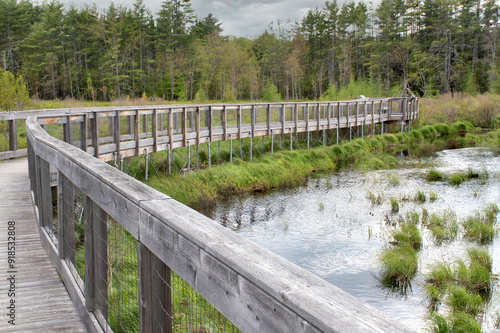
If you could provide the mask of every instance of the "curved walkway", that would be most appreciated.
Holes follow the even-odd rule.
[[[27,158],[0,162],[0,295],[0,332],[87,332],[82,323],[64,285],[41,244],[32,203],[30,196]],[[11,238],[15,234],[15,243],[9,243],[9,229]],[[9,246],[11,251],[10,255],[15,256],[9,265]]]

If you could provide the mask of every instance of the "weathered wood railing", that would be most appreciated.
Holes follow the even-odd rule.
[[[406,332],[411,331],[391,318],[321,279],[142,183],[92,156],[109,156],[112,152],[131,155],[140,154],[143,149],[154,151],[170,143],[175,147],[201,142],[202,137],[211,140],[244,135],[241,112],[246,107],[237,106],[179,107],[161,109],[97,111],[53,117],[49,119],[27,118],[26,129],[31,188],[39,222],[41,239],[88,328],[92,332],[110,331],[109,320],[117,321],[112,312],[123,305],[115,301],[122,287],[115,285],[117,279],[112,272],[113,260],[122,256],[114,253],[117,248],[132,247],[131,252],[136,253],[135,284],[126,287],[136,290],[131,307],[138,308],[136,330],[143,332],[172,332],[176,318],[172,304],[172,289],[171,270],[191,286],[238,328],[244,332]],[[360,125],[360,114],[351,115],[348,106],[344,117],[308,118],[309,107],[305,106],[304,119],[297,120],[297,103],[292,108],[294,117],[291,121],[285,115],[286,103],[279,112],[283,117],[274,122],[272,116],[273,106],[250,106],[252,134],[285,131],[290,122],[305,131],[331,125],[331,119],[357,118],[355,123],[347,120],[346,124]],[[398,116],[387,99],[387,110],[380,100],[378,118],[374,110],[362,120],[380,121],[409,120],[403,113]],[[50,136],[39,124],[62,124],[65,142]],[[114,135],[99,137],[99,119],[110,118]],[[81,137],[86,138],[87,121],[91,122],[89,139],[80,140],[71,130],[72,123],[81,122]],[[151,115],[153,127],[140,129],[139,118]],[[259,108],[265,108],[266,125],[261,127],[255,116]],[[229,110],[235,110],[237,126],[233,129],[227,115]],[[222,111],[222,123],[214,125],[213,114],[217,109]],[[202,110],[207,116],[205,134],[199,125]],[[168,127],[166,134],[160,125],[162,114],[166,114]],[[130,125],[122,133],[120,119],[123,115]],[[57,187],[51,187],[51,174],[57,174]],[[173,120],[176,112],[181,120],[176,131]],[[116,238],[117,230],[126,230],[127,237]],[[193,112],[193,126],[188,130],[189,112]],[[321,104],[313,110],[321,116]],[[182,327],[188,331],[197,331],[197,327]],[[342,107],[338,104],[338,112],[342,115]],[[52,204],[57,196],[57,206]]]
[[[9,151],[0,152],[0,159],[14,158],[26,155],[26,149],[17,150],[17,121],[36,115],[42,125],[56,124],[64,124],[64,135],[60,138],[78,146],[105,161],[148,153],[211,142],[266,136],[277,134],[306,133],[336,129],[371,126],[373,134],[378,123],[382,132],[384,123],[396,122],[407,123],[418,116],[418,98],[376,98],[358,100],[332,102],[232,104],[168,106],[126,107],[114,107],[91,109],[68,109],[8,112],[0,113],[0,121],[8,122],[9,144]],[[103,124],[108,130],[102,130]],[[87,140],[79,140],[83,136]]]

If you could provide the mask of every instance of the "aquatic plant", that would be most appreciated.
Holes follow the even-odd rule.
[[[425,222],[425,226],[431,231],[436,243],[440,244],[444,241],[450,241],[454,240],[458,236],[458,232],[459,226],[457,222],[457,218],[455,213],[451,210],[447,210],[440,214],[433,214],[428,217]]]
[[[431,169],[427,171],[426,176],[426,180],[430,182],[435,181],[439,181],[443,180],[443,174],[440,172],[434,169]]]
[[[457,186],[464,182],[466,178],[465,174],[461,173],[454,173],[448,177],[448,183],[451,183],[449,184]]]
[[[414,197],[414,201],[421,204],[425,202],[427,199],[425,194],[422,190],[418,190]]]
[[[405,246],[409,246],[416,250],[420,249],[422,243],[422,239],[419,228],[414,224],[407,223],[403,223],[396,229],[392,231],[391,235],[394,241],[393,242],[394,245],[403,247]]]
[[[435,193],[431,191],[429,194],[429,201],[432,202],[436,201],[438,199],[438,195]]]
[[[455,312],[445,317],[437,313],[432,314],[429,319],[431,322],[430,331],[434,333],[448,333],[452,332],[461,333],[481,333],[481,326],[475,319],[472,315],[466,313],[460,312]]]
[[[389,185],[390,185],[394,187],[398,186],[400,183],[401,182],[399,176],[395,174],[390,174],[388,177],[388,181]]]
[[[411,212],[407,212],[406,215],[405,221],[412,224],[417,225],[420,223],[420,217],[418,212],[414,211],[409,211]]]
[[[383,282],[388,284],[395,283],[396,284],[411,280],[416,275],[418,261],[417,252],[410,246],[407,245],[403,246],[393,246],[384,248],[379,257],[379,263],[381,264],[380,279]]]
[[[492,262],[487,250],[479,248],[467,248],[468,261],[468,265],[464,260],[460,259],[451,264],[441,263],[434,263],[431,267],[430,273],[426,274],[424,288],[431,311],[437,311],[440,304],[445,303],[449,310],[449,316],[445,318],[441,316],[437,317],[433,315],[429,318],[433,331],[437,332],[448,327],[451,331],[470,332],[476,331],[480,326],[477,320],[482,315],[485,305],[490,301],[493,282],[491,271],[491,266]]]
[[[399,212],[399,204],[397,200],[393,198],[390,199],[391,209],[391,213],[395,214]]]
[[[376,206],[381,205],[384,201],[384,199],[383,194],[379,193],[376,195],[372,192],[368,190],[367,193],[367,197],[370,201],[372,205]]]

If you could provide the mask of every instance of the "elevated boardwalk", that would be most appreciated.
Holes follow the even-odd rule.
[[[2,253],[2,261],[0,265],[0,306],[2,310],[0,318],[0,332],[87,332],[55,268],[50,261],[41,243],[29,189],[28,166],[27,158],[19,159],[0,162],[0,253]],[[8,241],[9,221],[15,221],[10,225],[15,227],[15,259],[13,269],[9,269],[8,256],[8,245]],[[15,301],[15,326],[9,323],[10,318],[7,314],[11,299]],[[10,283],[8,279],[11,275],[15,275],[15,295],[9,296]]]
[[[263,151],[265,137],[271,138],[271,152],[274,136],[289,137],[290,149],[298,138],[306,139],[308,149],[314,133],[322,133],[324,145],[329,132],[338,142],[341,131],[350,139],[353,133],[364,135],[383,134],[386,124],[399,124],[402,130],[418,117],[418,98],[385,98],[334,102],[254,104],[237,104],[194,106],[116,107],[97,109],[48,110],[0,113],[0,121],[7,121],[9,130],[9,151],[0,152],[0,160],[28,155],[28,160],[20,159],[0,162],[0,246],[4,258],[0,267],[0,332],[178,332],[364,332],[414,332],[385,314],[310,273],[129,176],[103,161],[121,161],[125,158],[167,150],[169,172],[177,148],[187,148],[188,170],[191,158],[190,146],[206,145],[208,160],[219,157],[212,146],[228,140],[233,155],[233,140],[238,140],[241,156],[244,138],[248,143],[251,160],[253,146],[259,139]],[[17,120],[26,120],[26,149],[17,149]],[[15,302],[15,325],[9,324],[8,309],[11,299]],[[9,246],[15,245],[15,251],[9,268]],[[9,294],[11,274],[16,294]],[[9,244],[9,232],[15,235],[15,244]]]

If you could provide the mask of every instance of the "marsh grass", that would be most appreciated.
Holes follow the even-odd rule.
[[[392,231],[391,236],[393,239],[393,245],[400,247],[409,246],[415,250],[419,250],[422,243],[422,239],[419,228],[415,224],[407,223],[403,223],[396,229]]]
[[[394,198],[390,198],[391,209],[391,213],[394,214],[398,213],[399,211],[399,204],[398,200]]]
[[[498,229],[496,226],[497,219],[497,215],[499,210],[498,205],[494,204],[488,204],[481,212],[477,212],[472,216],[467,217],[463,222],[462,220],[462,226],[464,230],[464,237],[470,241],[475,242],[481,244],[489,244],[494,238],[498,233]]]
[[[435,181],[439,181],[443,180],[443,174],[436,170],[432,169],[427,171],[426,176],[427,181],[431,182]]]
[[[415,249],[408,245],[401,246],[393,246],[384,248],[379,257],[379,261],[381,265],[380,277],[380,281],[387,285],[401,285],[410,281],[416,275],[418,260],[417,253]]]
[[[440,244],[446,241],[448,242],[456,239],[458,235],[459,227],[457,220],[456,214],[451,210],[447,210],[440,214],[435,213],[427,217],[424,223],[427,228],[431,231],[434,239],[437,244]]]
[[[429,200],[430,202],[434,202],[438,199],[438,195],[435,193],[431,191],[428,196],[429,196]]]
[[[395,174],[392,174],[388,176],[388,182],[390,186],[395,187],[399,185],[400,185],[401,181],[399,176]]]
[[[431,265],[430,272],[426,275],[424,288],[432,315],[429,318],[433,332],[441,332],[441,329],[449,328],[453,331],[474,332],[480,329],[480,322],[486,306],[490,299],[493,282],[491,271],[492,260],[487,251],[481,248],[468,248],[467,253],[467,262],[461,259],[449,264],[439,262]],[[445,317],[438,314],[439,308],[443,303],[449,308],[449,315]]]
[[[375,194],[369,190],[368,189],[366,196],[373,206],[377,206],[381,205],[384,201],[385,200],[383,194],[381,193]]]
[[[463,183],[466,179],[466,175],[463,173],[452,173],[447,179],[448,183],[455,186],[458,186]]]
[[[426,202],[427,198],[425,194],[422,190],[417,190],[419,191],[415,194],[414,199],[415,202],[421,204]]]

